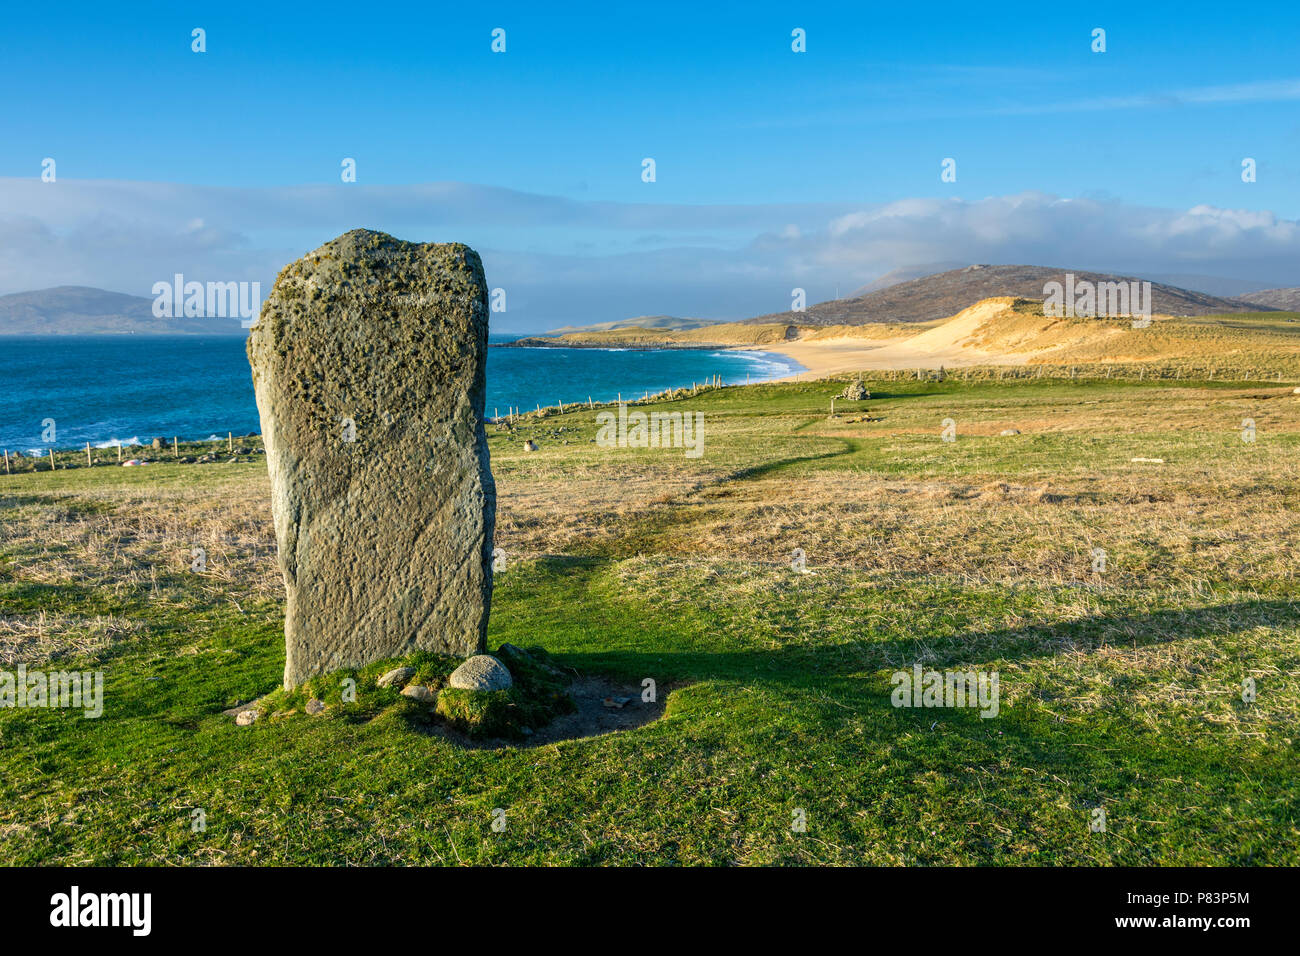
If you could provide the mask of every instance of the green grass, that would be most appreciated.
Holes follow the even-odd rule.
[[[638,684],[650,677],[668,701],[664,718],[630,732],[533,748],[465,749],[409,719],[410,702],[361,688],[362,707],[237,727],[219,711],[276,689],[283,670],[282,608],[267,555],[248,556],[270,533],[262,462],[40,472],[0,480],[0,651],[49,667],[104,671],[105,716],[42,710],[0,710],[0,849],[9,863],[108,864],[770,864],[774,863],[1172,865],[1300,864],[1296,780],[1300,762],[1300,625],[1293,552],[1300,502],[1298,405],[1275,386],[1182,382],[868,382],[873,400],[826,413],[842,382],[713,390],[674,404],[707,415],[705,457],[668,450],[598,449],[587,409],[488,430],[502,498],[498,542],[511,556],[496,584],[488,645],[542,646],[560,666]],[[919,661],[933,669],[997,671],[1001,713],[891,707],[890,675]],[[215,541],[211,575],[187,573],[188,549],[194,539]],[[1092,575],[1087,554],[1102,542],[1110,570]],[[942,418],[958,421],[957,443],[939,441]],[[809,575],[790,569],[792,548],[806,549]],[[1257,442],[1239,440],[1244,416],[1258,421]],[[1096,807],[1106,810],[1106,833],[1089,831]],[[1137,455],[1167,458],[1166,466],[1133,465]],[[193,810],[206,813],[206,831],[192,832]],[[806,832],[791,829],[795,810],[805,811]],[[1241,700],[1249,676],[1259,696]]]

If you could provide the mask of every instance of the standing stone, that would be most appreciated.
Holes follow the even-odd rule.
[[[315,674],[423,650],[460,656],[474,655],[484,647],[492,589],[491,558],[496,496],[483,421],[489,308],[483,269],[478,255],[463,244],[416,244],[368,230],[353,230],[282,269],[247,342],[272,488],[272,509],[287,596],[285,686],[290,688]]]

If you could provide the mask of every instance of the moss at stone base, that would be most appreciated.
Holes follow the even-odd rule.
[[[348,668],[312,677],[291,690],[278,689],[261,700],[258,707],[264,716],[295,709],[302,713],[308,700],[314,698],[323,701],[331,711],[360,719],[373,718],[386,708],[394,705],[409,703],[400,693],[401,688],[383,688],[375,686],[379,676],[395,668],[407,666],[415,668],[415,675],[406,683],[427,686],[436,691],[445,686],[450,673],[462,662],[459,658],[422,651],[401,657],[373,662],[360,669]]]
[[[512,698],[512,690],[489,692],[450,688],[440,691],[435,712],[447,721],[454,728],[472,736],[508,736],[519,731],[519,720],[514,712],[516,705]]]
[[[555,691],[538,698],[518,687],[502,691],[478,691],[455,688],[447,688],[440,692],[436,707],[437,714],[446,720],[450,726],[472,737],[520,737],[525,730],[544,726],[557,716],[573,712],[575,705],[567,693]]]
[[[525,730],[544,726],[556,717],[575,711],[576,705],[566,691],[570,678],[553,664],[548,654],[541,648],[533,647],[524,650],[507,643],[496,650],[495,656],[510,670],[514,684],[509,690],[491,692],[449,688],[440,691],[436,712],[454,728],[473,737],[521,737]]]
[[[373,720],[387,711],[417,723],[429,721],[428,705],[401,696],[401,687],[379,688],[375,682],[384,672],[407,665],[416,672],[405,684],[427,686],[440,695],[434,712],[452,727],[472,737],[523,737],[525,729],[542,727],[558,716],[573,712],[577,707],[566,691],[570,680],[540,647],[524,650],[505,644],[495,654],[510,671],[514,684],[508,691],[485,692],[446,687],[450,673],[463,662],[460,658],[426,652],[374,662],[360,669],[345,669],[311,678],[292,690],[279,689],[261,700],[257,708],[265,718],[276,714],[304,716],[307,702],[314,698],[326,703],[326,714],[352,720]]]

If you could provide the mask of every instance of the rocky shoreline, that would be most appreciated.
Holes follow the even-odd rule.
[[[638,342],[625,344],[607,341],[562,340],[553,338],[537,337],[527,337],[511,342],[490,344],[491,348],[564,348],[611,349],[633,351],[642,350],[649,351],[675,349],[680,350],[708,350],[731,349],[739,347],[730,343],[684,342]]]

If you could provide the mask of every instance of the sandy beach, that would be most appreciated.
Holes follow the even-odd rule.
[[[906,338],[877,339],[853,336],[795,339],[777,344],[746,346],[748,350],[769,352],[784,355],[803,365],[806,371],[777,380],[788,381],[808,376],[814,379],[851,371],[905,368],[952,368],[986,364],[1020,365],[1027,361],[1028,355],[986,351],[975,347],[970,340],[980,326],[1006,309],[1005,301],[990,300],[965,310],[950,320]]]
[[[816,379],[841,373],[862,370],[929,367],[953,368],[984,364],[1024,364],[1025,356],[1007,357],[959,347],[930,351],[915,348],[906,343],[887,343],[873,344],[864,340],[846,337],[805,342],[793,341],[779,345],[746,347],[746,351],[761,351],[783,355],[803,365],[806,371],[774,380],[791,381],[805,377]]]

